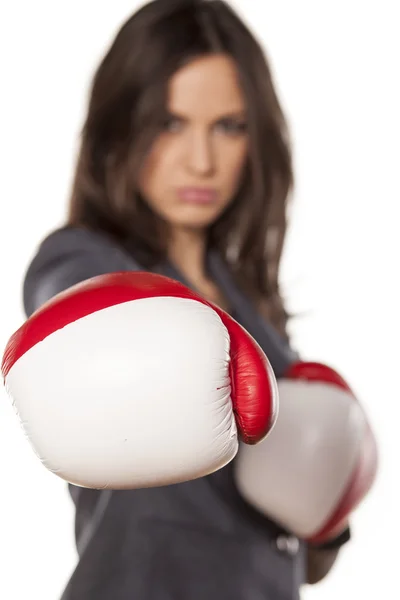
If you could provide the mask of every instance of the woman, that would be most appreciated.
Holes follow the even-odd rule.
[[[27,316],[54,294],[78,282],[101,273],[142,268],[173,276],[230,312],[256,338],[269,357],[278,377],[293,357],[286,333],[287,319],[278,284],[280,259],[285,236],[287,203],[292,187],[292,165],[285,120],[277,97],[268,65],[257,42],[232,9],[222,1],[182,0],[155,0],[135,13],[120,30],[95,74],[74,182],[67,225],[44,239],[25,276],[24,299]],[[303,583],[316,583],[329,572],[341,545],[349,539],[348,532],[324,547],[307,546],[245,504],[234,487],[231,464],[215,474],[193,482],[157,489],[109,492],[69,487],[76,506],[76,535],[79,560],[62,600],[190,599],[295,600]]]

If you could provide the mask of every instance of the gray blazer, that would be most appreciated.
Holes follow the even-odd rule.
[[[198,480],[161,488],[127,491],[100,491],[68,486],[76,508],[75,532],[79,560],[61,600],[298,600],[300,588],[305,579],[305,544],[247,505],[239,495],[233,482],[232,463],[216,473]],[[23,290],[25,311],[28,315],[55,294],[85,279],[109,272],[141,269],[135,258],[102,235],[82,230],[67,228],[55,231],[42,242],[26,273]],[[227,268],[218,255],[210,253],[209,264],[211,274],[230,302],[234,316],[258,342],[268,357],[278,378],[298,356],[255,311],[250,302],[234,283]],[[182,276],[170,265],[161,265],[159,271],[186,284]]]

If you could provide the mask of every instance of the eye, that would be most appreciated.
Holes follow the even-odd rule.
[[[163,124],[163,130],[168,132],[175,133],[180,132],[183,127],[184,124],[182,119],[179,118],[172,115],[168,115],[170,116],[167,116]]]
[[[247,123],[243,119],[227,118],[219,121],[215,126],[217,130],[229,135],[242,135],[247,132]]]

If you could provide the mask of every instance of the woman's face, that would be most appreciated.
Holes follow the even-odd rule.
[[[204,229],[214,222],[231,202],[240,184],[248,149],[248,142],[245,101],[239,83],[235,65],[231,59],[223,55],[214,55],[200,58],[179,70],[170,80],[168,92],[168,107],[169,117],[164,129],[155,141],[143,165],[139,180],[139,190],[154,212],[175,228]]]

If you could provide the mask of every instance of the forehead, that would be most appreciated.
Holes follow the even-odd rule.
[[[245,107],[245,99],[239,83],[238,74],[233,60],[223,55],[216,55],[197,59],[179,70],[170,80],[168,91],[169,109],[179,114],[190,116],[200,116],[212,118],[221,114],[243,111]]]

